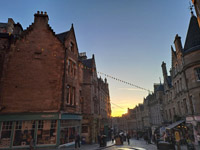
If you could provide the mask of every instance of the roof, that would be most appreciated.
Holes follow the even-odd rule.
[[[6,27],[7,25],[7,23],[0,23],[0,28]]]
[[[175,122],[166,127],[166,129],[171,129],[177,126],[185,121],[186,120],[182,120]]]
[[[92,59],[84,59],[86,60],[81,60],[84,65],[89,68],[92,68],[93,64],[93,63]]]
[[[65,40],[65,38],[69,33],[69,31],[64,32],[59,34],[56,34],[56,35],[63,44]]]
[[[190,52],[195,50],[199,50],[200,48],[200,29],[198,23],[197,18],[192,14],[189,25],[186,38],[184,48],[184,53]]]
[[[161,83],[156,90],[157,91],[164,91],[164,87]]]

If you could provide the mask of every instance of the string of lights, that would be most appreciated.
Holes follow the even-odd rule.
[[[104,73],[97,71],[98,74],[103,75],[108,78],[110,78],[119,82],[126,84],[130,86],[132,86],[139,89],[146,91],[150,92],[148,93],[153,93],[153,92],[147,89],[136,85],[126,81],[120,79],[112,76],[105,73]],[[93,71],[96,70],[91,68],[90,68],[84,65],[83,68],[86,69]]]
[[[122,107],[112,102],[109,102],[116,106],[124,110],[125,108]]]

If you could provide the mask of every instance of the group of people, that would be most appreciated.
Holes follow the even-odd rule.
[[[116,142],[119,138],[120,140],[120,145],[124,145],[122,144],[127,141],[128,145],[130,145],[130,138],[131,138],[129,134],[127,132],[127,134],[122,132],[114,136],[113,134],[112,139],[112,143],[114,143],[114,139]]]

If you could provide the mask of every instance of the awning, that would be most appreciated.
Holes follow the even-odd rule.
[[[175,122],[166,127],[166,129],[171,129],[175,127],[184,122],[185,122],[185,120],[181,120],[176,122]]]

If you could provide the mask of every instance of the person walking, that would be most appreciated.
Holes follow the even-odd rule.
[[[127,140],[129,146],[130,144],[130,136],[131,135],[127,134]]]
[[[77,146],[79,150],[80,146],[80,135],[77,133],[75,137],[75,149],[77,149]]]

